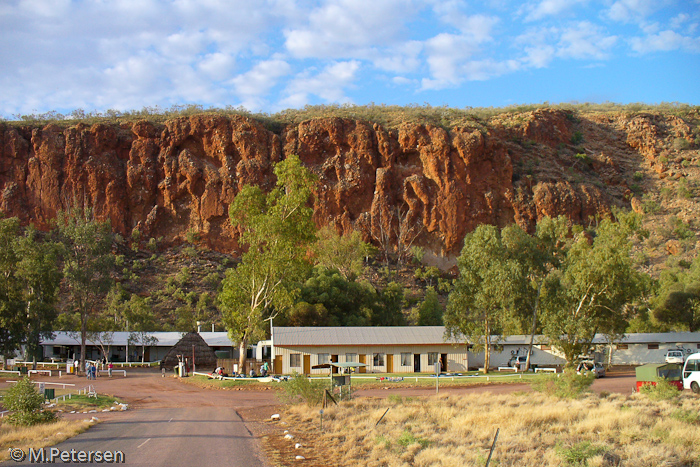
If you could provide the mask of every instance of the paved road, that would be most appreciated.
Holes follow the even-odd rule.
[[[86,432],[53,447],[65,451],[122,451],[126,466],[160,466],[183,467],[202,465],[220,465],[261,467],[267,464],[258,457],[259,449],[255,441],[234,409],[211,407],[193,407],[189,408],[171,408],[145,409],[133,412],[125,417],[97,425]],[[7,465],[43,465],[29,463],[28,459],[21,463],[7,463]],[[49,456],[49,448],[44,453]]]

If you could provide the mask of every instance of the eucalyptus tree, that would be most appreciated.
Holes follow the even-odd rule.
[[[530,334],[526,364],[526,372],[530,366],[535,335],[539,326],[539,317],[541,298],[544,285],[550,273],[557,270],[559,266],[567,245],[567,238],[570,229],[568,220],[563,215],[556,218],[545,217],[538,221],[535,236],[531,235],[516,226],[507,227],[503,232],[506,242],[509,246],[509,256],[521,264],[523,275],[522,279],[519,283],[521,287],[514,292],[514,299],[523,323],[528,322]]]
[[[593,233],[580,231],[575,236],[571,245],[566,250],[558,269],[549,274],[543,295],[544,307],[544,332],[550,342],[562,351],[569,365],[573,364],[577,356],[587,351],[591,346],[596,333],[619,335],[627,326],[626,312],[629,304],[643,293],[646,282],[644,275],[634,269],[630,256],[631,243],[630,238],[639,228],[639,220],[633,215],[620,215],[617,220],[603,219]]]
[[[264,320],[272,318],[278,313],[293,305],[296,288],[308,275],[311,269],[308,253],[310,246],[315,240],[316,229],[312,219],[313,210],[310,205],[316,178],[308,169],[304,168],[297,156],[290,156],[285,160],[275,165],[274,172],[277,178],[276,187],[266,195],[258,186],[244,186],[229,208],[229,214],[232,225],[240,230],[240,243],[247,248],[238,266],[227,271],[218,299],[224,322],[231,339],[240,346],[239,370],[245,372],[246,348],[248,343],[263,336],[265,332]]]
[[[80,336],[81,358],[80,368],[84,368],[86,343],[91,321],[98,318],[103,307],[104,297],[112,283],[111,275],[114,265],[114,255],[110,252],[113,238],[110,223],[95,220],[90,209],[74,208],[66,212],[59,212],[57,219],[59,237],[63,245],[63,273],[69,297],[67,313],[75,315]]]
[[[58,293],[62,276],[58,265],[59,251],[59,245],[49,240],[40,241],[36,231],[31,227],[26,230],[24,235],[17,238],[15,248],[19,259],[17,266],[16,274],[21,286],[22,294],[22,301],[24,310],[21,314],[24,328],[24,342],[35,366],[37,358],[40,357],[40,340],[53,336],[53,326],[57,318],[57,309]]]
[[[54,323],[57,317],[56,305],[61,276],[57,263],[58,249],[57,245],[49,240],[42,240],[32,227],[21,229],[17,218],[0,219],[0,349],[4,355],[9,355],[22,345],[26,346],[27,352],[35,362],[39,352],[41,339],[51,337]]]
[[[454,287],[449,296],[448,305],[443,318],[446,329],[446,337],[465,337],[474,345],[474,349],[484,349],[484,371],[488,372],[492,347],[496,344],[500,336],[508,335],[517,325],[516,302],[515,298],[518,292],[522,290],[525,277],[522,265],[513,255],[512,248],[508,241],[511,236],[507,230],[504,236],[499,228],[489,225],[481,225],[465,237],[464,246],[458,259],[459,276],[454,282]]]
[[[675,329],[693,332],[700,330],[700,256],[697,256],[686,270],[671,270],[662,275],[660,282],[660,291],[655,300],[655,306],[653,312],[654,318],[660,323],[674,327]]]

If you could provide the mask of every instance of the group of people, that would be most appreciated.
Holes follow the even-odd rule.
[[[226,377],[230,376],[224,371],[226,370],[222,367],[218,367],[213,371],[212,376],[219,377]],[[267,362],[264,362],[260,369],[260,376],[264,377],[268,375],[269,370],[269,366]],[[249,374],[250,377],[257,377],[257,372],[256,374],[255,368],[251,368]],[[238,375],[235,371],[232,375],[234,377],[243,376],[245,375]]]
[[[86,376],[88,380],[95,380],[98,374],[97,369],[94,362],[92,362],[86,361]]]
[[[99,370],[105,367],[107,368],[109,377],[112,377],[112,371],[114,367],[112,362],[107,363],[105,358],[92,362],[86,360],[85,365],[85,370],[86,376],[88,380],[94,380],[99,374]],[[75,374],[77,375],[79,366],[79,362],[76,358],[73,362]]]

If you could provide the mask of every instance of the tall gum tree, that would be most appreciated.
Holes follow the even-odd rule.
[[[17,218],[0,219],[0,352],[6,356],[13,354],[22,344],[35,363],[40,349],[39,343],[41,338],[51,337],[54,323],[57,317],[56,302],[61,276],[57,259],[59,247],[48,239],[41,240],[35,230],[29,226],[22,232]]]
[[[625,313],[628,304],[641,295],[647,282],[644,276],[633,268],[630,256],[631,243],[629,237],[639,230],[639,219],[633,214],[618,214],[618,222],[604,218],[593,233],[582,231],[576,234],[571,245],[566,251],[559,269],[549,274],[543,294],[544,333],[552,344],[562,351],[569,365],[573,365],[579,355],[588,351],[596,334],[617,335],[624,331],[627,325]]]
[[[517,291],[523,288],[524,275],[522,266],[512,253],[512,249],[504,239],[510,238],[507,231],[505,236],[497,227],[489,225],[481,225],[465,237],[464,246],[458,259],[459,275],[449,296],[448,305],[443,318],[446,329],[446,337],[465,337],[474,345],[474,349],[484,349],[484,371],[489,372],[491,348],[497,343],[499,336],[507,335],[516,324],[514,297]]]
[[[70,300],[68,312],[76,315],[80,337],[80,368],[84,368],[86,355],[86,340],[91,327],[91,321],[98,318],[104,304],[104,298],[112,283],[111,275],[114,265],[114,257],[111,253],[111,248],[113,236],[109,222],[99,222],[94,219],[90,209],[73,208],[67,212],[59,212],[57,219],[59,234],[63,247],[63,274]]]
[[[257,186],[244,186],[229,208],[229,214],[232,225],[241,231],[241,244],[247,248],[239,265],[227,271],[218,299],[224,322],[231,340],[239,345],[239,372],[246,372],[246,350],[248,343],[263,337],[265,333],[265,321],[293,305],[297,287],[310,274],[309,247],[315,240],[316,228],[312,220],[313,211],[309,204],[315,186],[316,176],[303,166],[297,156],[292,155],[275,166],[274,171],[277,178],[276,187],[267,195]]]

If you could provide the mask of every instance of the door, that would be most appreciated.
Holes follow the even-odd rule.
[[[280,355],[276,356],[274,361],[273,368],[273,373],[276,374],[282,374],[282,356]]]
[[[310,355],[306,354],[304,355],[303,356],[303,374],[306,375],[310,374],[311,365],[310,364]]]
[[[393,354],[387,354],[386,357],[386,372],[389,373],[393,373],[394,369],[394,358]]]
[[[447,354],[441,354],[441,362],[442,366],[441,371],[443,372],[447,372],[448,370],[448,363]]]
[[[331,355],[331,362],[334,363],[338,363],[338,355]],[[330,368],[333,375],[334,374],[338,373],[338,368],[334,366]]]
[[[421,365],[420,361],[421,359],[421,354],[414,354],[414,372],[416,373],[420,373],[421,371]]]
[[[359,356],[358,354],[359,363],[367,364],[366,363],[366,355],[364,354],[360,354]],[[359,368],[359,373],[366,373],[366,367],[363,366]]]

